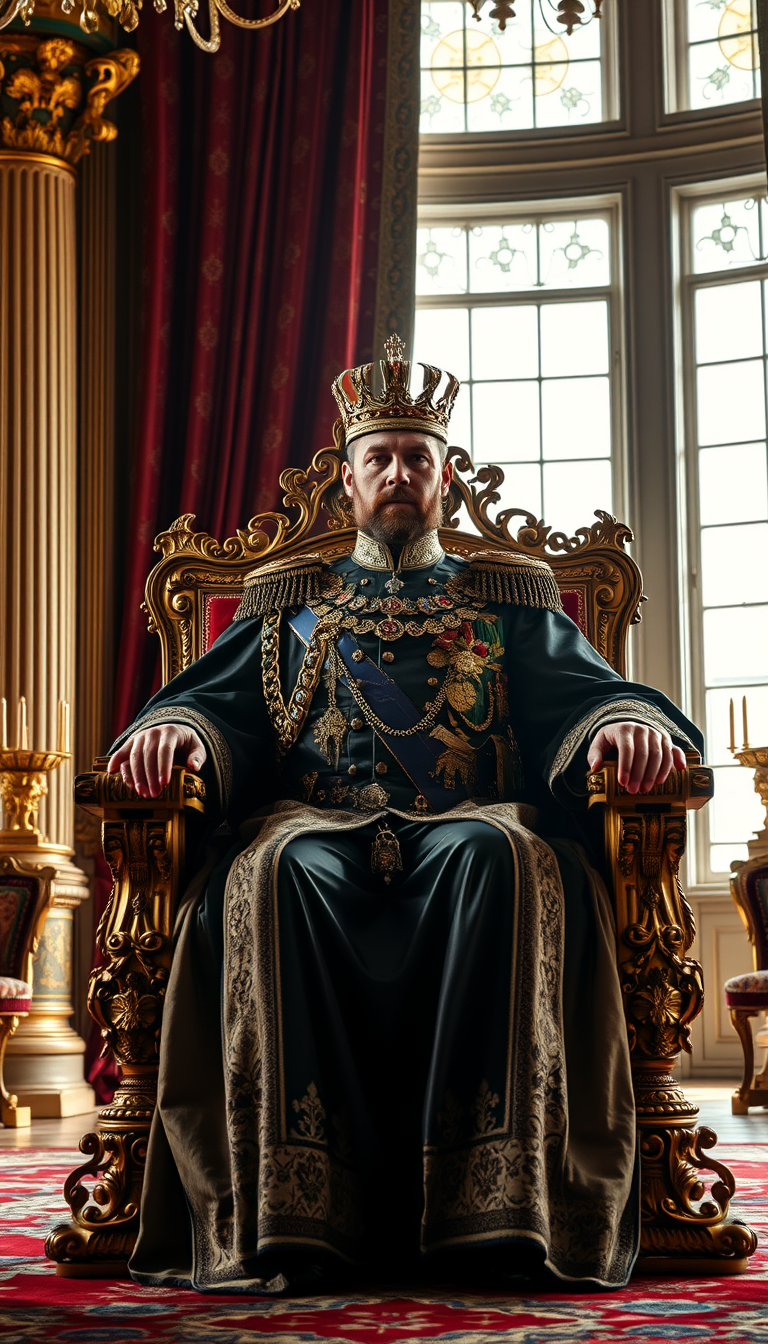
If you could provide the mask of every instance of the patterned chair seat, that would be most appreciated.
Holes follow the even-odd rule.
[[[30,985],[24,981],[8,976],[0,975],[0,1014],[13,1014],[28,1013],[30,1009],[32,991]]]
[[[758,970],[736,976],[726,981],[724,986],[727,1004],[729,1008],[745,1008],[768,1009],[768,970]]]

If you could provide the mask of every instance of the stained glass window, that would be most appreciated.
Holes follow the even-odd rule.
[[[555,530],[570,533],[593,520],[595,508],[611,509],[613,493],[614,403],[612,343],[614,333],[612,275],[613,218],[607,214],[532,218],[519,215],[485,221],[426,224],[419,229],[417,252],[417,314],[414,358],[451,370],[463,383],[451,424],[451,441],[468,449],[476,466],[493,461],[505,469],[500,507],[523,508],[546,520]]]
[[[478,23],[464,0],[425,0],[421,7],[421,133],[508,131],[586,124],[603,121],[610,115],[607,44],[601,36],[606,19],[590,19],[568,36],[564,31],[551,31],[543,21],[539,0],[521,0],[502,34],[496,21],[482,14]]]
[[[737,745],[741,745],[741,698],[747,696],[751,742],[768,744],[768,473],[766,379],[768,372],[768,270],[764,249],[766,201],[753,196],[715,198],[689,208],[688,350],[688,459],[695,499],[691,533],[692,665],[696,682],[693,693],[707,732],[709,760],[716,770],[715,797],[702,816],[704,878],[728,871],[732,860],[748,858],[746,841],[762,824],[762,811],[750,771],[734,762],[729,750],[729,699],[737,702]]]
[[[668,0],[676,29],[677,61],[677,107],[682,108],[710,108],[760,98],[759,52],[758,48],[756,0]]]

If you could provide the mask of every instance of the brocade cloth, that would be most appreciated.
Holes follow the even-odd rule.
[[[179,912],[178,937],[166,1002],[157,1109],[150,1142],[139,1240],[129,1268],[139,1282],[184,1284],[203,1291],[276,1292],[291,1285],[297,1254],[363,1264],[421,1256],[494,1254],[513,1273],[531,1248],[561,1278],[619,1287],[630,1273],[638,1242],[635,1117],[609,898],[579,844],[544,840],[527,827],[533,810],[514,804],[465,804],[427,820],[389,811],[385,818],[398,834],[406,871],[390,888],[371,876],[370,846],[382,818],[285,802],[243,827],[244,850],[228,853],[192,886]]]

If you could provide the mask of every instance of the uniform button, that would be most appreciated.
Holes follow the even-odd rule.
[[[377,774],[382,775],[386,775],[388,767],[385,762],[380,761],[376,765],[375,769]]]
[[[354,763],[348,767],[348,775],[355,775],[357,772],[357,767]]]
[[[360,582],[361,586],[367,586],[370,582],[369,578],[365,577],[360,579]]]
[[[434,677],[429,677],[427,683],[430,686],[434,686],[438,685],[438,678]]]
[[[436,585],[438,581],[434,578],[430,577],[427,582],[431,585]]]
[[[351,722],[351,726],[353,730],[358,730],[362,729],[364,725],[364,721],[360,717],[355,717]]]
[[[382,661],[389,663],[392,663],[394,660],[394,653],[388,650],[382,653]]]

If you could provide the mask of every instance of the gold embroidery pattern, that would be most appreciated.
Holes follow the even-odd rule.
[[[460,729],[452,732],[441,724],[432,730],[430,736],[444,743],[448,749],[438,757],[434,770],[430,772],[433,778],[440,779],[446,788],[451,789],[455,788],[457,778],[469,789],[470,793],[474,792],[477,780],[477,751],[470,743],[466,735]]]
[[[292,1103],[293,1109],[300,1117],[295,1128],[290,1129],[291,1137],[310,1140],[322,1144],[325,1140],[325,1130],[326,1112],[319,1098],[315,1082],[310,1082],[306,1095],[300,1100],[294,1099]]]
[[[612,722],[627,720],[642,723],[681,740],[694,750],[695,746],[679,727],[651,703],[643,700],[627,698],[606,701],[593,709],[574,725],[564,739],[556,755],[550,772],[549,783],[551,788],[558,775],[565,772],[579,748],[594,731]]]
[[[495,1236],[533,1236],[547,1248],[550,1263],[567,1275],[587,1274],[609,1285],[621,1282],[631,1263],[634,1239],[621,1218],[627,1194],[621,1179],[611,1183],[605,1200],[564,1188],[568,1129],[560,1015],[563,892],[554,853],[520,824],[521,810],[513,804],[478,807],[469,803],[449,815],[485,821],[506,835],[514,857],[517,931],[510,942],[507,1068],[498,1094],[484,1078],[473,1107],[469,1135],[463,1135],[462,1110],[452,1098],[445,1098],[438,1122],[439,1139],[425,1150],[424,1250],[457,1241],[468,1244]],[[316,813],[298,804],[280,804],[251,846],[235,861],[228,882],[225,921],[224,1066],[234,1207],[229,1218],[195,1220],[198,1280],[205,1285],[244,1275],[242,1261],[258,1249],[288,1236],[324,1245],[354,1259],[361,1230],[358,1182],[346,1146],[330,1152],[331,1129],[337,1133],[342,1116],[329,1127],[317,1091],[309,1086],[295,1107],[284,1095],[283,1082],[276,869],[281,854],[291,838],[317,830],[351,831],[368,821],[352,813],[326,814],[319,826]],[[299,1133],[303,1122],[318,1138],[294,1138],[284,1110]]]
[[[335,629],[318,622],[306,650],[299,675],[287,707],[282,694],[279,672],[279,637],[281,614],[278,610],[269,614],[264,619],[262,641],[262,673],[264,696],[270,719],[277,735],[279,758],[286,754],[297,738],[303,726],[319,681],[329,642],[335,634]]]
[[[446,1092],[436,1123],[436,1140],[425,1149],[425,1208],[422,1235],[422,1250],[459,1243],[466,1245],[492,1237],[526,1236],[535,1238],[546,1250],[548,1263],[566,1275],[592,1277],[606,1285],[623,1283],[634,1256],[633,1210],[629,1195],[629,1175],[605,1187],[602,1195],[571,1182],[567,1174],[568,1106],[564,1072],[560,1000],[563,951],[563,888],[554,854],[544,842],[514,824],[515,807],[501,804],[483,807],[474,814],[495,824],[506,833],[516,857],[517,956],[511,949],[507,1068],[503,1088],[497,1092],[484,1077],[468,1113],[463,1110],[452,1090]]]
[[[414,569],[434,565],[445,557],[436,529],[428,532],[403,548],[400,560],[399,569]],[[394,559],[389,548],[362,531],[358,531],[355,547],[351,556],[352,560],[363,567],[376,570],[384,570],[395,571]]]
[[[280,856],[291,839],[314,829],[353,830],[369,823],[366,815],[339,811],[326,813],[319,825],[317,812],[297,803],[280,803],[259,832],[258,838],[235,860],[228,879],[225,912],[224,1074],[237,1241],[224,1242],[226,1230],[195,1217],[197,1280],[213,1284],[246,1275],[242,1264],[261,1247],[283,1237],[322,1243],[352,1259],[361,1233],[358,1179],[350,1164],[343,1116],[332,1120],[333,1146],[329,1144],[326,1109],[312,1081],[301,1098],[290,1101],[284,1096],[282,1018],[278,972],[280,932],[277,898],[277,873]]]

